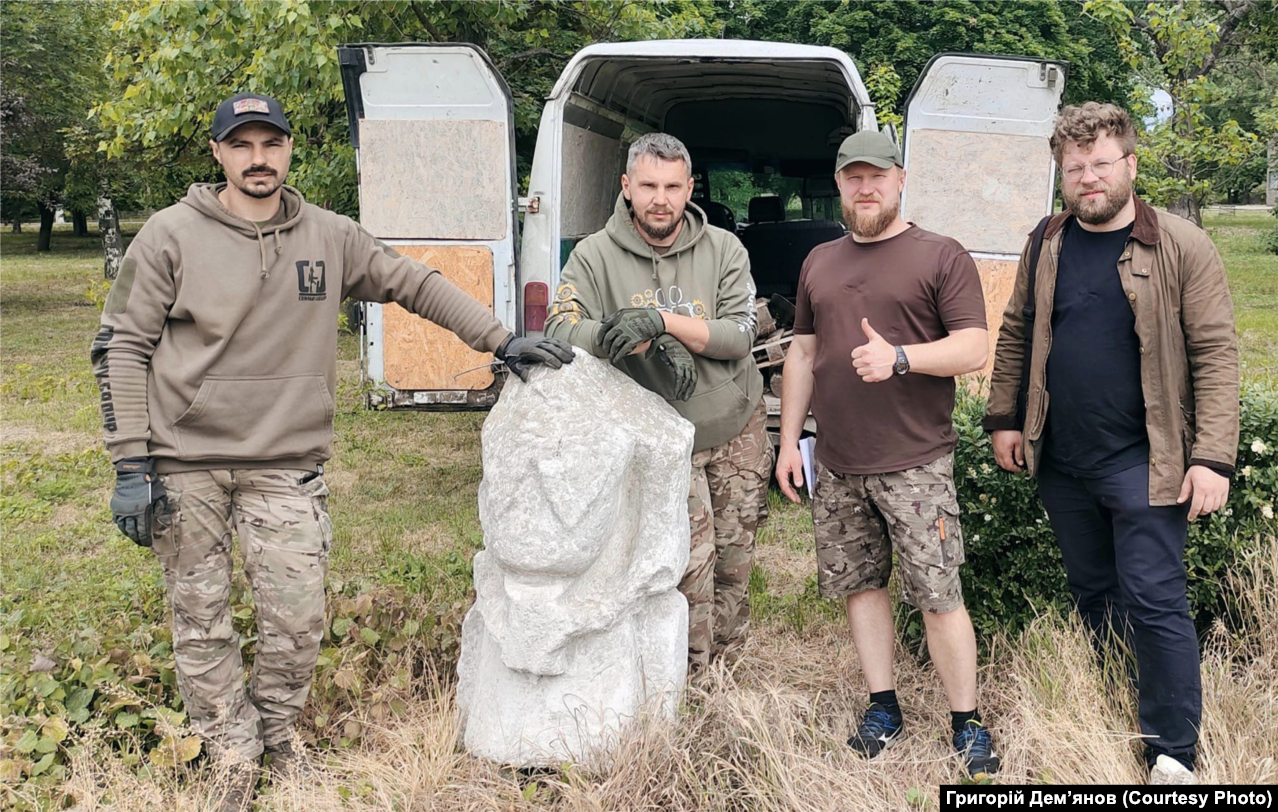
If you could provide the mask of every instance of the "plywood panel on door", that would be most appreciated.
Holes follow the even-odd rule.
[[[454,380],[458,373],[492,362],[493,354],[474,351],[452,333],[394,304],[383,306],[384,376],[386,383],[400,391],[425,390],[482,390],[492,385],[494,377],[490,369],[486,368],[464,374]],[[492,310],[494,296],[492,252],[484,246],[396,245],[395,250],[438,270],[451,282]]]

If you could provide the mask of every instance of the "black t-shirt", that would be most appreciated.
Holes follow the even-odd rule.
[[[1135,330],[1134,311],[1121,284],[1117,265],[1133,227],[1111,232],[1087,232],[1072,219],[1067,223],[1060,254],[1052,317],[1052,342],[1047,364],[1048,411],[1045,460],[1068,475],[1091,478],[1107,476],[1149,461],[1149,448],[1140,370],[1140,342]]]

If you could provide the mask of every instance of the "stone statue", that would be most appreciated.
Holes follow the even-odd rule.
[[[458,695],[463,744],[472,754],[519,767],[553,766],[568,761],[592,765],[604,756],[624,726],[642,712],[674,718],[686,671],[687,603],[676,587],[687,565],[690,539],[686,506],[694,428],[661,398],[579,348],[575,363],[553,372],[536,370],[526,385],[512,375],[481,432],[484,475],[479,494],[485,548],[474,557],[475,604],[463,622]]]

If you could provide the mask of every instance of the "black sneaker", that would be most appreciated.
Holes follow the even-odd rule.
[[[961,730],[953,735],[953,743],[956,750],[963,758],[969,775],[973,780],[980,780],[999,771],[1000,761],[994,750],[992,737],[988,731],[980,722],[973,720],[967,722]]]
[[[900,741],[903,730],[903,719],[900,711],[890,711],[876,702],[868,708],[861,724],[857,731],[847,742],[854,750],[868,758],[872,758]]]

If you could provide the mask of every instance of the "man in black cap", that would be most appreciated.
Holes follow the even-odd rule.
[[[523,379],[539,363],[555,368],[574,359],[570,346],[554,339],[516,338],[482,305],[448,282],[439,272],[400,255],[346,217],[306,203],[295,189],[285,185],[293,142],[289,123],[275,99],[242,93],[223,102],[214,117],[210,147],[228,182],[193,185],[181,203],[153,215],[131,244],[107,300],[91,356],[99,386],[106,441],[118,474],[111,506],[117,526],[134,542],[151,548],[161,563],[173,612],[173,636],[178,682],[190,719],[213,753],[236,765],[221,809],[242,810],[250,802],[264,750],[278,773],[305,766],[292,735],[308,694],[324,628],[324,583],[333,533],[322,466],[332,454],[338,311],[344,298],[395,303],[453,332],[475,350],[492,353]],[[257,642],[253,676],[247,688],[230,610],[232,527],[237,535],[257,610]]]

